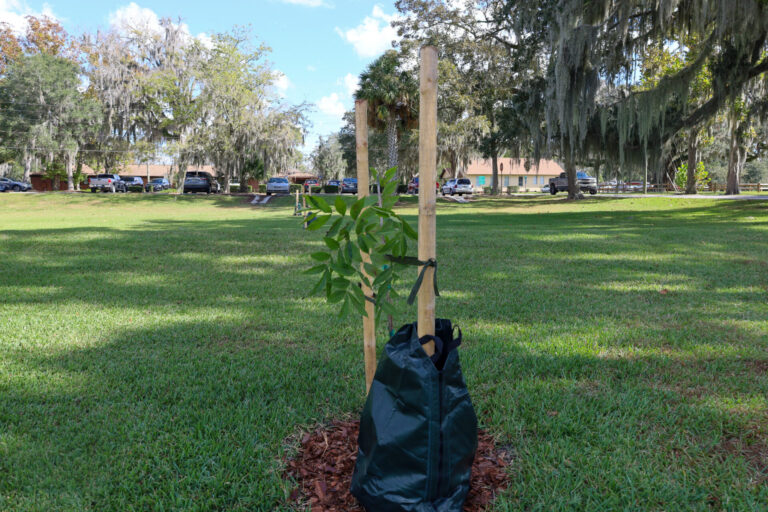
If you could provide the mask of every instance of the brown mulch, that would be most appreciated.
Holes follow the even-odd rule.
[[[359,512],[363,511],[349,491],[357,453],[357,441],[360,421],[338,421],[326,428],[320,428],[303,436],[299,452],[296,457],[287,461],[287,476],[296,480],[300,486],[289,497],[294,504],[310,505],[312,512]],[[498,494],[508,486],[507,468],[511,462],[511,452],[496,446],[491,436],[481,430],[478,437],[478,449],[472,469],[470,491],[464,508],[464,512],[478,512],[486,510]]]

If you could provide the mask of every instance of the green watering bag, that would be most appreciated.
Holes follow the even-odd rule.
[[[418,339],[416,323],[403,326],[388,342],[376,372],[361,418],[358,453],[350,491],[369,512],[461,512],[469,490],[471,468],[477,446],[477,420],[461,370],[457,349],[461,342],[461,330],[456,338],[450,320],[436,319],[435,337]],[[436,353],[430,358],[421,347],[431,338],[435,343]]]

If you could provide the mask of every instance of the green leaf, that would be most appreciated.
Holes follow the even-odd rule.
[[[316,295],[325,290],[328,279],[328,273],[326,272],[317,283],[313,288],[310,293],[311,296]]]
[[[337,196],[335,202],[335,207],[338,213],[343,217],[346,213],[347,207],[346,203],[341,196]]]
[[[365,239],[364,238],[359,236],[357,242],[360,248],[363,252],[368,253],[369,249]]]
[[[321,262],[327,261],[331,259],[331,255],[330,254],[326,252],[320,251],[321,252],[317,252],[310,254],[311,258]]]
[[[397,182],[391,182],[387,184],[382,193],[382,195],[387,196],[391,196],[395,193],[397,186]]]
[[[324,241],[327,247],[331,250],[337,250],[340,246],[338,242],[334,239],[330,237],[324,237]]]
[[[394,178],[397,171],[397,166],[393,166],[385,172],[384,177],[385,181],[390,182]]]
[[[310,231],[315,231],[321,229],[328,221],[331,217],[330,213],[329,215],[318,216],[309,224],[307,229]]]
[[[340,289],[342,290],[346,290],[351,282],[349,280],[343,277],[337,277],[331,280],[332,288]]]
[[[302,273],[310,275],[314,274],[318,274],[322,272],[327,269],[327,265],[322,264],[320,265],[314,266],[308,269]]]
[[[406,236],[407,236],[413,240],[418,240],[418,234],[410,225],[406,220],[401,218],[403,230]]]
[[[337,303],[344,299],[346,299],[347,295],[347,291],[345,290],[340,290],[342,291],[337,291],[333,292],[329,295],[327,299],[328,303],[333,304]]]
[[[355,270],[352,266],[348,264],[332,263],[331,268],[340,275],[349,277],[355,274]]]
[[[343,218],[339,218],[335,221],[334,222],[329,230],[326,234],[327,237],[335,237],[339,230],[344,219]]]
[[[308,202],[312,204],[316,208],[317,208],[326,213],[332,213],[332,209],[322,197],[318,196],[314,196],[308,195],[310,196],[306,196]]]
[[[394,316],[398,314],[398,312],[394,306],[389,301],[384,298],[377,301],[377,306],[386,314]]]
[[[343,304],[341,310],[339,314],[340,317],[344,317],[350,315],[352,312],[349,296],[345,295]]]
[[[360,213],[364,206],[364,198],[361,198],[356,201],[352,206],[350,210],[350,215],[353,219],[357,220],[358,217]]]

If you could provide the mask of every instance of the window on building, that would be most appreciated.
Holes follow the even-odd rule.
[[[505,176],[504,179],[504,186],[509,186],[509,176]]]
[[[522,176],[518,178],[518,186],[523,187],[524,185],[524,179]]]
[[[479,176],[477,179],[477,185],[480,186],[484,186],[485,184],[485,176]]]

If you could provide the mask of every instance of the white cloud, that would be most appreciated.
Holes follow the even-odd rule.
[[[361,24],[354,28],[343,30],[336,26],[336,32],[347,42],[353,45],[359,56],[365,58],[376,57],[386,50],[390,48],[392,42],[399,39],[396,29],[391,26],[392,21],[397,20],[397,15],[389,15],[385,13],[380,6],[376,5],[373,9],[372,15],[365,17]]]
[[[120,31],[143,30],[158,33],[162,31],[159,16],[152,10],[148,8],[143,8],[134,2],[120,8],[109,14],[109,23],[115,29]]]
[[[0,0],[0,22],[7,23],[16,34],[22,34],[26,32],[27,26],[26,16],[31,16],[40,17],[45,16],[60,21],[59,17],[54,13],[52,8],[48,3],[44,3],[42,10],[38,12],[33,9],[23,0]]]
[[[339,96],[337,93],[333,93],[328,96],[323,97],[317,102],[317,106],[320,111],[326,115],[331,116],[340,120],[343,116],[346,110],[346,109]]]
[[[323,0],[280,0],[282,3],[298,5],[309,7],[331,7]]]
[[[277,71],[278,78],[275,81],[275,86],[279,92],[284,96],[287,90],[293,87],[294,85],[290,80],[284,73]]]
[[[349,73],[341,80],[346,90],[347,95],[351,97],[355,94],[359,86],[359,76]]]

